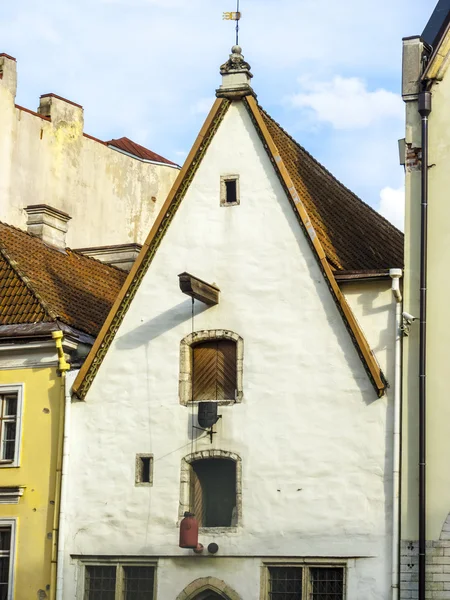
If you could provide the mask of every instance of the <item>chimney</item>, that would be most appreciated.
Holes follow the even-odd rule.
[[[240,46],[236,45],[232,47],[230,56],[228,61],[220,67],[220,71],[222,78],[222,84],[216,92],[217,97],[224,97],[233,100],[239,100],[248,95],[256,96],[250,84],[251,79],[253,76],[250,71],[251,67],[245,60]]]
[[[43,116],[49,117],[54,125],[61,123],[68,125],[78,124],[79,134],[81,135],[83,131],[84,118],[82,106],[52,93],[48,94],[40,95],[40,103],[37,112]]]
[[[0,79],[2,87],[4,87],[9,90],[9,91],[14,99],[16,95],[17,83],[17,67],[15,58],[4,53],[0,53]]]
[[[68,229],[68,221],[72,218],[67,214],[43,203],[38,205],[28,205],[25,209],[28,216],[27,227],[28,232],[38,236],[46,244],[60,250],[64,250],[66,247],[65,237]]]

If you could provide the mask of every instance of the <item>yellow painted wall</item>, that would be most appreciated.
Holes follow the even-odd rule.
[[[450,281],[448,270],[450,262],[450,112],[448,108],[450,101],[450,75],[448,71],[443,80],[432,87],[433,109],[429,119],[429,191],[429,210],[427,348],[427,539],[434,540],[439,539],[442,527],[450,510],[450,471],[449,467],[450,449],[450,396],[448,380],[450,351],[450,320],[449,313]],[[419,329],[417,321],[413,326],[409,337],[404,340],[404,364],[402,496],[402,539],[418,539],[418,405]],[[414,315],[419,316],[420,177],[420,172],[406,172],[405,269],[404,310]],[[407,115],[406,141],[420,147],[420,118],[417,112],[417,101],[406,104]]]
[[[25,486],[24,493],[17,504],[0,504],[0,518],[18,518],[17,527],[14,600],[44,599],[49,597],[54,509],[56,468],[60,419],[63,406],[63,399],[61,387],[62,379],[57,376],[56,368],[27,368],[0,372],[0,384],[24,384],[20,466],[0,468],[1,486]]]

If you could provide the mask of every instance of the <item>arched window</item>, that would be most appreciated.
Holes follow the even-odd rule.
[[[206,330],[192,333],[181,341],[180,356],[180,375],[179,386],[181,403],[186,405],[192,401],[200,402],[211,401],[216,401],[222,404],[231,404],[242,401],[243,391],[243,339],[235,333],[224,330]]]
[[[179,516],[181,520],[185,511],[193,512],[198,521],[200,527],[213,528],[228,528],[240,525],[242,505],[242,475],[241,460],[239,456],[231,452],[220,450],[204,450],[187,456],[182,460]]]

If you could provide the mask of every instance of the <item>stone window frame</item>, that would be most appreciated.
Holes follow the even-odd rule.
[[[243,338],[236,333],[225,329],[215,329],[211,330],[202,330],[194,332],[186,336],[181,340],[180,347],[179,397],[181,405],[190,406],[192,403],[192,375],[193,353],[193,346],[198,343],[222,339],[233,340],[236,344],[236,387],[237,391],[235,399],[216,400],[218,405],[232,405],[242,402],[243,396],[243,362],[244,342]],[[199,400],[193,400],[194,404],[198,404]]]
[[[191,464],[196,461],[206,459],[225,459],[234,461],[236,465],[236,524],[229,527],[200,527],[198,532],[211,534],[237,532],[242,523],[242,459],[238,454],[228,451],[217,449],[211,449],[194,452],[184,457],[181,462],[180,493],[178,527],[186,512],[190,511],[190,482]]]
[[[226,174],[220,176],[220,207],[227,207],[236,206],[240,204],[240,178],[238,174]],[[229,181],[236,181],[236,202],[227,202],[227,193],[226,182]]]
[[[74,554],[70,557],[77,562],[78,577],[77,578],[77,598],[85,598],[86,567],[107,566],[116,568],[116,583],[115,596],[116,600],[120,600],[123,596],[124,582],[124,568],[129,567],[152,567],[154,570],[153,599],[157,600],[158,574],[158,559],[154,557],[138,556],[129,557],[127,556],[78,555]]]
[[[194,600],[203,592],[209,591],[210,592],[216,592],[220,596],[226,600],[241,600],[240,596],[222,580],[215,577],[210,576],[196,579],[183,589],[183,591],[177,596],[176,600]]]
[[[269,600],[270,584],[270,574],[269,569],[272,567],[301,568],[308,573],[310,568],[318,567],[343,568],[343,594],[342,599],[347,600],[350,594],[349,585],[349,576],[348,569],[354,566],[354,560],[339,558],[329,558],[314,558],[276,559],[265,560],[262,562],[260,592],[260,600]],[[311,591],[310,582],[308,578],[304,578],[303,583],[302,598],[309,598]]]
[[[150,453],[137,453],[135,460],[135,487],[149,487],[153,486],[153,481],[154,459],[154,455]],[[141,459],[144,458],[149,458],[149,481],[142,481],[141,478],[142,474],[141,473],[142,466]]]

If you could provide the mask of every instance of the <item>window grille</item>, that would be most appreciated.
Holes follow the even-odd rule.
[[[302,595],[303,569],[294,567],[273,567],[269,569],[270,579],[270,585],[269,596],[270,600],[302,600]]]
[[[198,344],[193,347],[193,401],[234,400],[236,396],[237,380],[236,343],[232,340],[224,339],[218,339],[213,341],[203,342]]]
[[[131,564],[116,564],[106,565],[86,565],[85,570],[85,577],[84,600],[153,600],[154,596],[155,578],[155,567]]]
[[[305,565],[299,566],[280,566],[268,566],[268,600],[344,600],[344,568],[338,566],[334,567],[326,566]]]
[[[343,568],[316,567],[318,568],[310,568],[311,582],[312,591],[311,594],[311,600],[343,600],[344,583]]]
[[[190,510],[196,517],[200,527],[231,527],[236,519],[236,461],[225,459],[204,459],[193,462],[191,466],[190,493]]]
[[[0,395],[0,460],[4,461],[13,462],[15,458],[16,452],[17,424],[18,402],[18,393],[4,393]]]
[[[116,566],[86,566],[85,587],[85,600],[115,600],[116,596],[115,592],[116,588]]]
[[[11,550],[11,527],[0,527],[0,600],[7,600],[8,596],[10,582],[9,581],[10,568]]]
[[[125,581],[125,600],[153,600],[154,582],[154,567],[145,567],[131,566],[129,567],[124,567]]]

